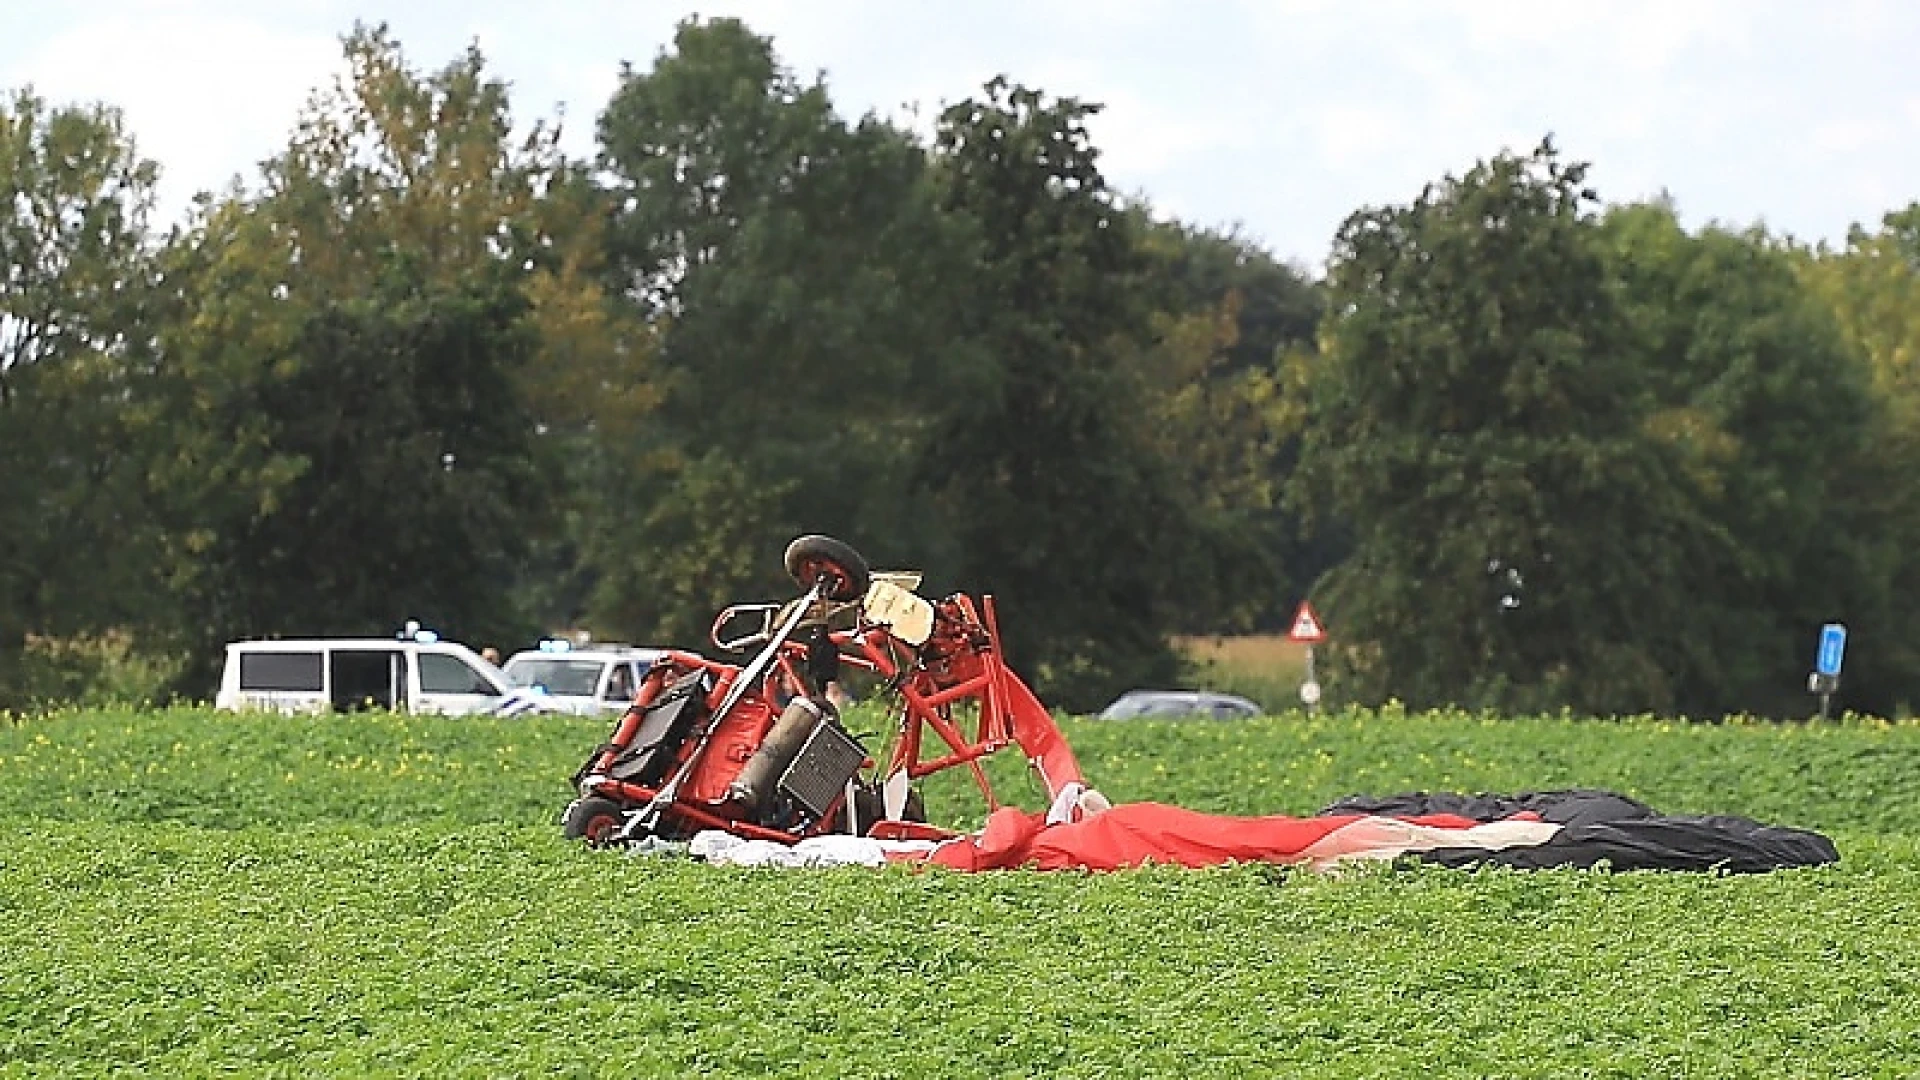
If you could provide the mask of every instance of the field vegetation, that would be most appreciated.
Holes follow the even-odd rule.
[[[1823,726],[1495,717],[1461,712],[1288,714],[1243,724],[1067,722],[1088,774],[1116,800],[1161,800],[1218,812],[1307,814],[1342,794],[1412,789],[1505,790],[1609,785],[1667,810],[1735,812],[1829,831],[1843,852],[1838,867],[1754,877],[1378,868],[1329,876],[1269,867],[1083,874],[729,870],[569,847],[554,826],[572,767],[605,734],[597,720],[432,719],[380,714],[290,720],[176,709],[65,711],[0,722],[0,1076],[247,1074],[965,1076],[1905,1076],[1920,1054],[1920,726],[1853,720]],[[930,791],[934,817],[964,824],[980,815],[956,787]],[[1017,762],[997,762],[1002,784],[1029,801]]]

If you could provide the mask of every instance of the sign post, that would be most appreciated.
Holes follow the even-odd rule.
[[[1323,693],[1316,676],[1314,646],[1326,640],[1325,628],[1307,601],[1303,601],[1297,611],[1288,635],[1290,640],[1304,645],[1304,678],[1299,691],[1301,699],[1311,712],[1316,712]]]
[[[1809,691],[1818,695],[1820,702],[1819,718],[1824,721],[1829,717],[1831,696],[1837,690],[1844,659],[1847,636],[1846,626],[1839,623],[1828,623],[1822,627],[1817,647],[1815,669],[1809,677],[1808,685]]]

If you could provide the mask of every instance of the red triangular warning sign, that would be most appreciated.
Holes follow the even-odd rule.
[[[1303,601],[1295,616],[1288,636],[1292,641],[1308,644],[1318,643],[1325,640],[1326,632],[1309,603]]]

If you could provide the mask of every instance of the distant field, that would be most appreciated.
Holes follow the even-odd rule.
[[[1830,831],[1843,851],[1840,867],[1756,877],[1387,869],[1324,877],[1270,868],[1080,874],[726,870],[575,849],[556,835],[566,776],[605,732],[595,720],[432,720],[386,715],[281,720],[181,711],[67,713],[0,726],[0,1077],[153,1075],[1234,1077],[1907,1076],[1920,1052],[1920,726],[1611,723],[1438,714],[1289,714],[1247,723],[1072,721],[1066,728],[1091,778],[1118,801],[1157,799],[1211,811],[1308,813],[1339,795],[1416,789],[1504,790],[1579,785],[1612,786],[1668,810],[1736,812]],[[979,813],[952,790],[934,797],[934,816],[964,824]],[[1019,792],[1018,762],[994,763]]]
[[[1274,710],[1298,705],[1298,690],[1305,673],[1305,649],[1282,634],[1184,637],[1175,640],[1176,646],[1194,666],[1194,687],[1242,694]]]

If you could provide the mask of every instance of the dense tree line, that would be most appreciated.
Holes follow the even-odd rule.
[[[1494,156],[1398,205],[1359,209],[1337,233],[1324,276],[1315,279],[1238,234],[1171,221],[1109,187],[1086,123],[1099,106],[998,79],[944,110],[927,139],[876,116],[848,117],[741,23],[688,21],[650,66],[627,68],[598,118],[593,159],[569,159],[551,125],[515,126],[507,90],[472,49],[439,69],[418,70],[381,27],[345,37],[348,75],[312,103],[260,175],[199,199],[189,221],[163,232],[151,219],[156,173],[110,106],[56,106],[23,89],[0,102],[0,598],[0,705],[107,691],[208,693],[221,642],[247,635],[377,634],[417,617],[463,640],[513,644],[555,627],[696,647],[719,605],[784,594],[777,553],[798,532],[839,534],[882,565],[925,569],[929,588],[994,592],[1013,659],[1059,705],[1091,708],[1117,689],[1179,678],[1173,634],[1275,627],[1308,592],[1336,628],[1332,686],[1345,699],[1617,711],[1800,713],[1814,628],[1840,618],[1856,630],[1845,702],[1879,712],[1904,708],[1920,659],[1902,597],[1920,568],[1904,539],[1920,525],[1920,204],[1828,251],[1756,230],[1684,229],[1668,204],[1605,206],[1555,146]]]

